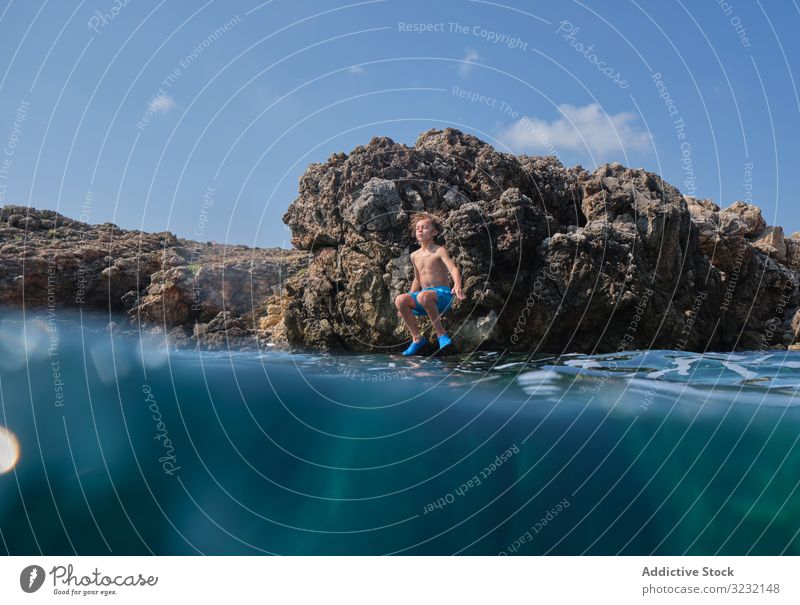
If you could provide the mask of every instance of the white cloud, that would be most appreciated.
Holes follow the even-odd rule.
[[[501,132],[500,139],[516,152],[542,153],[549,155],[556,155],[562,151],[575,151],[591,154],[596,159],[613,155],[619,155],[626,151],[647,149],[651,142],[649,133],[638,126],[636,113],[628,112],[609,114],[603,112],[598,104],[592,103],[581,107],[562,103],[558,108],[561,116],[551,121],[525,116]]]
[[[480,55],[476,51],[467,50],[466,56],[462,59],[462,63],[458,67],[458,72],[461,76],[465,76],[469,74],[472,69],[474,62],[481,59]]]
[[[167,94],[159,94],[153,98],[149,105],[149,110],[155,113],[165,114],[176,107],[176,103],[173,97]]]
[[[348,71],[349,74],[362,76],[360,75],[366,75],[366,70],[361,66],[352,66]]]

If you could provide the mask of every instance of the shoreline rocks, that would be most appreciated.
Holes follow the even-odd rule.
[[[413,275],[409,255],[417,246],[408,227],[413,212],[435,212],[445,227],[441,239],[461,271],[465,299],[446,314],[445,323],[463,353],[476,349],[556,353],[601,353],[653,348],[696,351],[769,350],[793,347],[800,328],[800,232],[786,238],[781,227],[767,225],[758,207],[738,201],[723,209],[714,202],[685,195],[654,173],[610,162],[590,172],[579,166],[565,168],[557,158],[504,154],[474,136],[448,129],[426,131],[411,148],[384,137],[309,166],[299,181],[299,194],[284,215],[296,250],[262,249],[188,241],[170,234],[124,230],[112,224],[88,225],[49,211],[17,206],[0,206],[0,305],[12,308],[83,308],[126,317],[129,325],[165,335],[177,346],[218,349],[274,347],[397,354],[408,338],[392,302],[410,287]]]
[[[299,194],[283,218],[292,231],[294,246],[312,255],[306,271],[286,281],[283,322],[289,346],[394,353],[408,338],[393,308],[393,297],[409,288],[413,276],[408,256],[416,247],[407,225],[414,211],[437,213],[444,226],[443,242],[462,272],[466,300],[446,314],[445,326],[456,335],[462,352],[474,349],[595,353],[647,348],[701,350],[766,349],[791,345],[798,327],[800,239],[784,238],[782,228],[768,226],[757,207],[738,202],[722,210],[713,202],[685,196],[654,173],[610,163],[589,172],[580,167],[566,168],[554,157],[517,156],[499,152],[476,137],[451,129],[423,132],[412,148],[381,136],[347,154],[335,154],[324,164],[311,164],[300,179]]]
[[[167,332],[171,343],[184,347],[223,348],[253,348],[272,337],[270,327],[280,322],[268,314],[281,310],[279,306],[267,309],[264,300],[281,292],[283,281],[304,263],[305,254],[297,250],[265,249],[196,242],[177,238],[169,232],[151,233],[121,229],[112,224],[91,225],[70,219],[53,211],[8,205],[0,208],[0,305],[7,308],[50,309],[56,314],[61,310],[82,308],[88,311],[105,311],[116,319],[127,316],[130,326],[141,326],[149,332]]]

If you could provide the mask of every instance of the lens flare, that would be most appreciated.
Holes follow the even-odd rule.
[[[0,475],[12,470],[18,461],[20,452],[19,443],[15,435],[4,427],[0,426]]]

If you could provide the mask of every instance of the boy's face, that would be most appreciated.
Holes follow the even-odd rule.
[[[415,233],[417,241],[421,243],[426,243],[431,241],[438,234],[430,219],[422,219],[415,224]]]

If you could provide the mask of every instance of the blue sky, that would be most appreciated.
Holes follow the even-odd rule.
[[[281,216],[296,195],[297,181],[305,166],[383,135],[411,145],[423,130],[453,126],[477,135],[502,149],[533,154],[558,154],[564,164],[592,167],[613,160],[659,173],[685,193],[710,198],[725,207],[737,199],[759,204],[768,223],[800,231],[800,208],[793,179],[799,159],[800,105],[797,92],[800,12],[795,2],[687,1],[520,2],[387,0],[367,2],[274,0],[270,2],[114,0],[43,3],[19,0],[0,4],[0,145],[4,146],[0,177],[0,202],[56,209],[70,217],[153,231],[169,230],[184,238],[264,246],[289,245]]]

